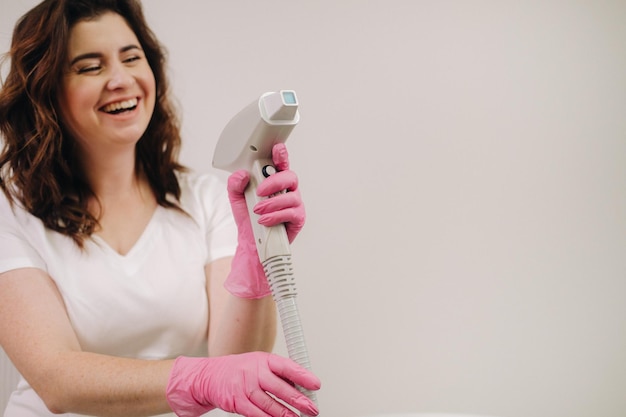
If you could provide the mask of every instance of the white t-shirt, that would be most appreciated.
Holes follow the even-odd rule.
[[[217,259],[235,254],[237,233],[224,184],[209,174],[179,174],[181,190],[181,206],[188,216],[177,210],[158,207],[142,235],[127,255],[121,256],[96,235],[87,241],[82,252],[71,238],[45,228],[40,220],[19,207],[11,208],[4,193],[0,192],[0,273],[16,268],[35,267],[46,271],[55,282],[64,300],[68,315],[83,350],[109,355],[147,359],[173,358],[180,355],[203,356],[207,352],[208,307],[204,266]],[[5,417],[32,417],[53,416],[23,378],[10,399]]]

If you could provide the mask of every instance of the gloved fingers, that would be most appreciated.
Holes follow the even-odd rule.
[[[301,366],[292,360],[275,354],[269,354],[267,360],[267,362],[271,371],[276,375],[286,380],[294,383],[308,390],[318,390],[321,386],[321,381],[312,372]]]
[[[273,146],[272,151],[272,159],[274,164],[279,171],[289,170],[289,158],[287,149],[285,143],[278,143]]]
[[[290,243],[294,241],[296,237],[303,228],[306,220],[306,214],[304,206],[301,202],[298,191],[291,193],[281,194],[258,203],[254,208],[255,213],[260,214],[258,223],[267,227],[271,227],[283,223],[287,233],[288,240]]]
[[[284,417],[299,417],[299,416],[265,392],[261,390],[255,390],[249,395],[249,399],[252,404],[257,407],[257,411],[259,416]],[[247,416],[249,414],[243,414]]]
[[[262,215],[270,214],[277,211],[291,208],[304,210],[304,206],[299,191],[278,194],[273,197],[262,200],[255,205],[253,210],[255,214]]]
[[[295,172],[288,170],[280,171],[264,179],[257,187],[256,193],[260,196],[268,197],[286,190],[289,191],[295,191],[298,187],[299,180]]]
[[[250,179],[250,175],[248,171],[244,170],[239,170],[232,173],[228,178],[227,185],[227,189],[230,201],[237,200],[245,200],[244,191]]]
[[[239,415],[249,417],[267,417],[271,415],[262,410],[260,407],[255,404],[252,398],[253,392],[242,399],[235,401],[233,409],[224,408],[224,411],[231,413],[236,413]],[[262,393],[263,394],[267,395],[268,394]]]
[[[273,377],[263,378],[260,381],[262,389],[270,394],[274,397],[282,401],[292,407],[307,415],[314,416],[318,415],[319,412],[315,404],[301,392],[291,384],[291,382],[275,375]]]
[[[287,232],[296,235],[303,229],[305,221],[305,216],[302,210],[294,208],[290,208],[263,215],[259,218],[259,223],[267,227],[271,227],[284,222]],[[292,240],[290,235],[290,237],[290,243]]]

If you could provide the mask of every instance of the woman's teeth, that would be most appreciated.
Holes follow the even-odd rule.
[[[117,114],[125,111],[134,109],[137,105],[137,100],[138,99],[134,98],[129,100],[109,104],[102,108],[104,112],[112,114]]]

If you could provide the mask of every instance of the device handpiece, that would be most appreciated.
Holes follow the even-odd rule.
[[[256,189],[263,179],[275,172],[272,159],[272,147],[278,143],[284,143],[299,120],[298,101],[295,92],[291,90],[264,93],[258,100],[251,103],[231,119],[220,136],[213,157],[213,167],[232,172],[241,169],[250,171],[250,181],[245,191],[245,195],[260,261],[264,268],[278,311],[286,341],[289,357],[304,368],[311,369],[296,301],[297,294],[289,242],[283,223],[269,228],[258,223],[258,215],[254,213],[253,208],[263,197],[257,196]],[[299,387],[311,400],[317,403],[315,392]]]
[[[282,90],[278,92],[269,92],[262,95],[258,100],[251,103],[230,120],[221,134],[213,156],[213,166],[231,172],[241,169],[245,169],[250,172],[250,181],[245,193],[258,251],[261,263],[276,255],[286,255],[290,253],[289,242],[278,228],[268,228],[257,223],[258,217],[254,214],[252,209],[261,198],[256,195],[256,188],[264,179],[275,171],[272,160],[272,148],[277,143],[284,143],[299,120],[298,104],[295,92],[290,90]]]

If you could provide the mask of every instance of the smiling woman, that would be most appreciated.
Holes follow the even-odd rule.
[[[100,387],[115,391],[114,375],[119,375],[118,394],[129,381],[146,382],[134,368],[138,356],[154,361],[192,352],[195,341],[211,343],[211,354],[269,348],[254,330],[248,340],[222,337],[230,329],[270,327],[271,317],[258,315],[256,325],[245,312],[228,310],[230,300],[219,293],[236,241],[225,185],[183,181],[192,172],[172,174],[168,153],[176,151],[177,122],[167,116],[167,91],[175,92],[184,112],[180,161],[200,172],[211,171],[211,158],[224,124],[246,103],[263,92],[293,87],[300,99],[302,120],[287,144],[307,199],[307,226],[295,245],[299,294],[312,364],[326,387],[319,397],[323,416],[356,417],[404,411],[463,413],[509,417],[624,417],[626,408],[626,255],[626,1],[507,1],[494,0],[252,1],[141,0],[147,20],[169,51],[170,84],[161,75],[162,61],[144,27],[124,12],[155,77],[156,99],[153,117],[136,150],[136,166],[149,180],[159,204],[143,238],[132,248],[108,246],[95,223],[100,212],[89,208],[90,194],[71,137],[62,133],[56,101],[64,71],[71,69],[67,48],[69,28],[92,12],[67,15],[55,8],[38,9],[39,18],[17,28],[16,50],[1,69],[0,134],[10,153],[0,153],[15,176],[0,175],[18,194],[13,209],[0,212],[0,264],[3,269],[25,258],[63,287],[61,312],[68,317],[83,351],[69,353],[51,343],[47,352],[36,351],[42,333],[58,333],[59,326],[49,326],[49,309],[24,319],[25,309],[35,307],[41,284],[16,298],[17,286],[7,291],[13,269],[0,274],[0,342],[25,375],[11,402],[42,397],[59,408],[76,410],[75,398],[48,397],[28,371],[30,362],[43,364],[60,391],[81,395],[99,379]],[[0,0],[0,52],[9,51],[15,22],[42,0]],[[199,310],[198,247],[212,267],[207,291],[208,326],[194,321]],[[119,369],[88,366],[97,348],[103,364],[126,356]],[[53,251],[37,245],[46,236],[69,244]],[[91,369],[74,385],[56,377],[78,375],[77,369]],[[161,279],[170,274],[182,283],[162,291]],[[80,4],[75,0],[46,1],[47,6]],[[28,329],[38,334],[25,341],[15,337]],[[74,285],[101,290],[71,294]],[[81,270],[68,253],[86,260]],[[99,0],[84,0],[84,7],[106,4]],[[279,334],[276,352],[287,351]],[[73,236],[83,239],[83,250],[72,242]],[[184,212],[163,206],[179,203]],[[124,8],[125,1],[106,2]],[[109,194],[123,197],[124,188]],[[105,409],[82,411],[96,415]]]
[[[289,359],[268,353],[272,348],[276,332],[275,307],[252,240],[247,210],[232,210],[245,205],[244,190],[248,181],[248,172],[235,173],[228,186],[210,174],[198,174],[177,162],[180,143],[179,123],[170,103],[163,50],[146,23],[138,0],[45,0],[26,14],[17,22],[9,55],[11,66],[0,94],[0,132],[4,144],[0,160],[0,344],[22,376],[9,401],[4,417],[40,417],[63,413],[70,415],[157,415],[174,412],[181,416],[196,416],[217,408],[247,416],[296,416],[289,406],[311,415],[318,415],[315,405],[293,385],[318,390],[319,379]],[[281,194],[286,183],[289,190],[297,191],[297,175],[288,169],[288,154],[279,145],[274,162],[285,170],[264,181],[266,196],[275,195],[276,205],[257,209],[266,225],[277,224],[276,214],[295,235],[303,227],[304,209],[299,193]],[[229,291],[233,284],[253,289],[244,295]]]
[[[148,185],[158,204],[168,207],[176,206],[166,197],[169,192],[178,198],[180,191],[174,173],[182,167],[176,160],[180,146],[179,123],[170,103],[164,62],[165,58],[163,49],[144,21],[139,3],[119,1],[102,2],[72,1],[64,7],[44,1],[17,23],[10,57],[12,65],[2,92],[6,100],[7,119],[2,121],[8,126],[12,124],[27,131],[28,147],[22,147],[17,129],[8,129],[4,139],[8,150],[21,149],[20,153],[7,151],[1,164],[26,153],[31,163],[27,171],[17,170],[10,179],[19,190],[25,205],[41,218],[46,226],[72,237],[79,245],[96,229],[98,216],[102,213],[103,198],[85,198],[99,194],[94,188],[107,185],[75,180],[76,176],[87,177],[104,162],[110,169],[123,158],[135,158],[146,178],[133,186],[139,190]],[[110,106],[109,111],[133,100],[139,102],[136,111],[113,116],[105,112],[105,107]],[[38,125],[34,131],[19,117],[32,112]],[[27,94],[29,101],[7,101]],[[55,166],[55,175],[47,175],[50,165]],[[67,198],[70,190],[79,198]],[[124,145],[133,152],[122,152]],[[7,112],[13,105],[15,112]],[[59,141],[64,135],[68,140]]]
[[[90,202],[92,212],[98,213],[100,227],[98,234],[110,246],[122,254],[127,254],[139,238],[152,216],[157,204],[145,178],[138,178],[133,186],[141,192],[130,194],[121,206],[118,199],[108,200],[106,176],[99,174],[100,169],[134,169],[134,149],[149,125],[155,106],[156,89],[154,75],[135,35],[123,17],[116,13],[108,12],[96,18],[77,22],[71,29],[68,44],[68,54],[71,64],[62,79],[60,92],[58,98],[62,124],[75,141],[77,154],[82,162],[87,179],[100,199]],[[106,154],[106,160],[101,159]]]
[[[89,163],[94,158],[89,155],[94,152],[111,153],[110,143],[123,144],[134,147],[142,136],[148,125],[152,116],[156,99],[156,88],[154,75],[136,36],[127,23],[119,14],[108,12],[94,19],[80,21],[71,29],[68,46],[70,65],[62,80],[59,102],[63,123],[78,143],[83,155]],[[113,153],[121,152],[129,154],[117,145]]]
[[[87,179],[100,199],[91,202],[91,211],[98,213],[100,226],[99,235],[112,247],[122,254],[128,253],[143,232],[152,216],[157,204],[145,178],[140,177],[133,186],[141,192],[128,194],[129,198],[120,206],[118,199],[108,200],[107,183],[101,180],[107,177],[99,174],[98,169],[134,169],[134,149],[148,127],[154,110],[156,93],[155,78],[136,37],[124,18],[117,13],[107,12],[96,18],[77,22],[71,29],[68,44],[68,54],[71,64],[62,79],[60,92],[58,96],[62,124],[75,141],[77,154],[83,166],[91,168],[84,169]],[[102,155],[108,156],[104,161]]]

